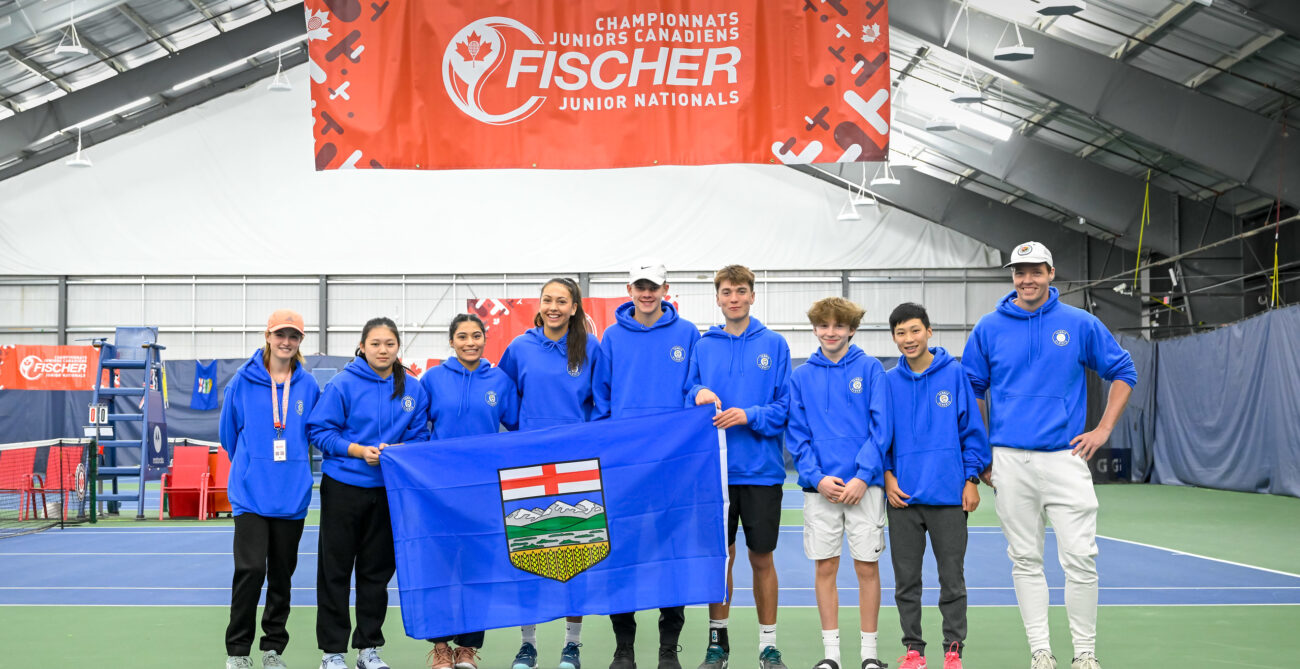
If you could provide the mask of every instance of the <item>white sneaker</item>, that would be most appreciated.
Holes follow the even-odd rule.
[[[347,665],[344,659],[344,655],[340,653],[325,653],[322,658],[320,669],[348,669]]]
[[[374,647],[360,650],[356,664],[356,669],[391,669],[380,657],[379,652],[380,648]]]
[[[1056,669],[1057,663],[1055,658],[1049,650],[1038,650],[1032,654],[1030,669]]]
[[[226,669],[252,669],[252,664],[250,658],[246,656],[228,656],[225,665]]]
[[[262,656],[262,665],[263,669],[287,669],[286,665],[277,651],[273,650],[266,650]]]
[[[1073,659],[1071,669],[1101,669],[1099,662],[1093,652],[1086,651],[1081,653]]]

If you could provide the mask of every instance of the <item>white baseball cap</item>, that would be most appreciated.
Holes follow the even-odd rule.
[[[1042,244],[1035,241],[1028,241],[1016,247],[1010,254],[1011,259],[1003,268],[1009,268],[1018,264],[1030,264],[1045,263],[1050,267],[1054,267],[1052,253]]]
[[[628,283],[634,283],[639,280],[647,280],[653,283],[657,286],[661,286],[666,282],[667,276],[667,270],[663,263],[657,260],[651,259],[647,259],[638,262],[630,269]]]

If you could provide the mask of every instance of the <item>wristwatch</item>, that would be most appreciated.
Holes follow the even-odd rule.
[[[974,475],[967,478],[966,481],[973,484],[977,486],[979,485],[980,481],[979,477]]]

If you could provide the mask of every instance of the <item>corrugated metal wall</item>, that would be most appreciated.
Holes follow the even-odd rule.
[[[0,344],[53,344],[110,335],[117,325],[157,325],[168,359],[243,357],[261,345],[265,319],[277,307],[301,311],[308,325],[307,352],[320,351],[321,297],[325,295],[328,341],[326,354],[350,355],[365,321],[377,315],[390,316],[402,327],[408,360],[447,356],[446,325],[471,299],[536,296],[547,275],[484,275],[232,277],[67,277],[66,304],[60,305],[58,277],[17,277],[0,279]],[[886,325],[889,312],[902,301],[918,301],[929,307],[937,344],[959,353],[972,325],[1011,288],[1007,272],[999,268],[971,269],[891,269],[828,271],[758,271],[754,315],[787,339],[795,358],[806,358],[818,345],[804,314],[813,301],[831,295],[845,295],[867,309],[855,342],[871,355],[890,356],[897,354]],[[715,304],[711,270],[671,272],[669,280],[682,315],[704,328],[722,320]],[[579,275],[592,297],[625,297],[626,274]],[[67,318],[60,329],[61,306]]]

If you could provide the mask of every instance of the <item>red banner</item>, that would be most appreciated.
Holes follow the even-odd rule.
[[[534,316],[538,313],[539,298],[497,299],[467,299],[467,313],[478,315],[487,328],[487,342],[483,356],[494,363],[499,362],[501,355],[512,340],[534,326]],[[616,322],[615,310],[620,305],[627,302],[629,297],[614,298],[583,298],[583,305],[589,332],[598,338],[604,333],[605,329]]]
[[[440,169],[469,168],[550,168],[583,169],[675,164],[852,162],[884,160],[888,146],[890,85],[887,0],[456,0],[363,3],[358,0],[306,0],[316,169],[365,168]]]
[[[89,346],[11,346],[0,347],[0,389],[9,390],[91,390],[94,385],[94,377],[98,367],[98,350]]]

